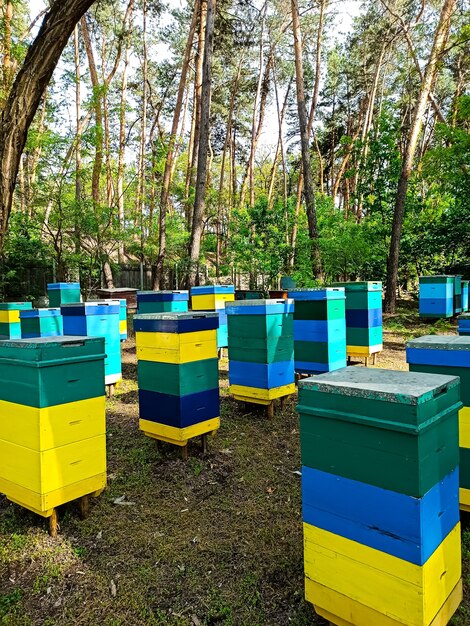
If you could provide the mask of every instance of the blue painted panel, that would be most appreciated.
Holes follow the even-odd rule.
[[[229,315],[267,315],[283,313],[293,314],[294,310],[294,300],[247,300],[245,301],[226,302],[225,312]]]
[[[64,316],[63,323],[64,335],[68,335],[87,336],[87,331],[86,316]]]
[[[212,330],[218,328],[219,324],[219,318],[217,314],[213,313],[201,313],[197,312],[192,315],[187,313],[179,319],[178,317],[172,314],[155,314],[155,317],[141,316],[134,316],[133,321],[134,330],[137,332],[154,332],[175,333],[179,334],[191,332],[197,332],[205,330]]]
[[[139,390],[139,418],[179,428],[183,428],[216,417],[220,416],[219,388],[192,394],[181,396],[175,396],[151,391]]]
[[[425,299],[421,298],[419,302],[419,314],[425,316],[426,314],[435,315],[440,315],[450,317],[453,315],[453,299]]]
[[[26,310],[20,311],[20,319],[33,318],[55,317],[59,317],[61,315],[60,308],[50,308],[46,309],[38,309]]]
[[[80,283],[51,283],[47,284],[47,289],[50,290],[59,290],[76,289],[80,289]]]
[[[346,340],[346,325],[345,320],[333,320],[329,321],[323,320],[294,320],[294,340],[301,341],[319,341],[321,342]]]
[[[120,309],[120,304],[106,304],[102,302],[98,303],[88,302],[86,303],[74,303],[61,305],[60,309],[63,316],[92,316],[115,315],[119,315]]]
[[[347,366],[347,359],[345,358],[337,361],[333,361],[329,363],[294,361],[295,372],[314,375],[332,371],[343,368]]]
[[[364,310],[356,309],[348,309],[346,312],[346,323],[347,327],[364,328],[374,328],[382,326],[382,308],[378,308],[374,309],[368,309]]]
[[[440,350],[428,349],[410,348],[406,347],[406,357],[407,363],[422,365],[449,366],[466,368],[470,368],[470,350]]]
[[[420,284],[419,290],[419,294],[420,298],[425,299],[430,299],[434,300],[439,299],[446,299],[453,298],[454,289],[453,284],[449,283],[430,283],[426,284]]]
[[[230,384],[254,387],[264,389],[269,389],[294,383],[295,377],[293,361],[286,361],[276,362],[268,364],[236,361],[229,361],[229,378]]]
[[[427,560],[459,520],[459,473],[457,468],[450,473],[421,498],[416,498],[303,466],[302,471],[302,486],[303,518],[305,522],[421,566]]]
[[[189,291],[138,291],[136,295],[137,299],[137,304],[140,302],[157,302],[180,301],[189,301]]]
[[[220,294],[235,294],[235,289],[234,285],[208,285],[210,286],[191,287],[191,295],[197,295]]]
[[[228,347],[228,327],[225,323],[225,325],[221,325],[217,331],[217,345],[218,349]]]
[[[297,289],[289,290],[288,297],[297,300],[305,301],[328,300],[345,300],[346,298],[344,288],[328,288],[324,289]]]

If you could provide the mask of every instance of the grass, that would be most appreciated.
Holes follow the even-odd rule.
[[[173,446],[158,446],[139,432],[133,341],[127,341],[123,351],[125,381],[112,401],[108,402],[108,488],[93,502],[90,517],[80,522],[74,502],[60,508],[60,535],[54,542],[47,534],[47,521],[0,497],[0,624],[11,626],[45,625],[160,626],[314,626],[326,625],[303,599],[303,553],[301,517],[299,429],[294,396],[271,422],[260,413],[247,413],[227,395],[226,360],[222,360],[222,425],[205,458],[195,442],[188,462],[184,463]],[[405,310],[386,322],[385,351],[380,355],[379,366],[405,369],[404,339],[431,328]],[[470,523],[463,519],[463,572],[465,587],[470,581]],[[462,626],[470,624],[470,602],[467,596],[452,624]],[[115,500],[124,495],[126,504],[115,504]]]

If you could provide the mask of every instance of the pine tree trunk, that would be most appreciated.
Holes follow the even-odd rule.
[[[442,8],[438,25],[434,37],[433,44],[413,113],[413,117],[409,132],[398,185],[391,236],[389,255],[387,265],[387,277],[384,310],[389,313],[394,313],[396,308],[399,257],[400,249],[400,243],[408,184],[423,118],[430,92],[437,75],[438,67],[449,31],[451,19],[457,0],[445,0]]]
[[[212,63],[216,0],[208,0],[205,39],[201,107],[201,131],[199,141],[197,174],[196,181],[196,190],[190,247],[189,285],[195,285],[198,272],[198,264],[201,244],[205,195],[207,178],[207,160],[209,145]]]

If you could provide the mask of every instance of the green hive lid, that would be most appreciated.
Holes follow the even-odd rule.
[[[190,319],[190,320],[204,318],[218,318],[219,316],[218,312],[204,311],[192,311],[188,312],[178,312],[156,313],[145,313],[134,315],[133,320],[167,321],[176,321]]]
[[[0,305],[0,310],[27,310],[32,309],[32,303],[30,302],[1,302]]]
[[[450,376],[380,369],[360,368],[353,366],[298,381],[298,385],[300,390],[309,390],[349,397],[358,397],[367,400],[378,400],[410,405],[418,405],[430,400],[440,393],[445,387],[449,388],[459,385],[459,378]]]
[[[440,335],[428,335],[411,340],[406,343],[407,348],[427,349],[444,350],[452,351],[463,350],[463,351],[470,350],[470,336]]]
[[[382,281],[351,281],[349,282],[343,282],[333,283],[332,287],[343,287],[347,291],[382,291]]]
[[[455,279],[455,275],[429,275],[427,276],[420,276],[419,279],[420,282],[439,283],[445,281],[447,282]]]
[[[70,358],[75,359],[79,356],[103,356],[105,343],[104,337],[97,337],[75,336],[46,337],[41,337],[30,339],[6,340],[0,342],[0,359],[11,359],[19,361],[27,361],[66,360]]]

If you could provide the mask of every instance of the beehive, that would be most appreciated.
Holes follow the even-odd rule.
[[[297,373],[317,374],[338,369],[346,366],[346,329],[345,306],[345,292],[343,288],[328,288],[326,289],[294,289],[289,292],[289,297],[294,299],[295,303],[294,316],[294,347],[295,369]]]
[[[59,308],[37,309],[20,311],[21,337],[24,339],[29,339],[37,337],[54,337],[63,335],[63,319]]]
[[[80,284],[76,282],[72,283],[49,283],[47,287],[50,308],[55,308],[59,307],[63,304],[74,303],[78,303],[81,301]]]
[[[274,399],[287,396],[295,392],[294,370],[293,317],[294,301],[290,300],[250,300],[227,303],[226,308],[228,320],[228,344],[230,393],[238,400],[267,405]]]
[[[299,403],[302,465],[302,487],[306,599],[313,604],[317,613],[331,622],[343,626],[426,626],[447,623],[462,598],[460,532],[458,502],[458,434],[459,380],[446,376],[349,367],[299,381]]]
[[[121,341],[125,341],[128,337],[127,314],[127,300],[124,298],[119,300],[120,304],[119,327],[120,333],[120,337]]]
[[[109,300],[107,301],[93,301],[82,303],[61,305],[61,311],[63,318],[64,335],[70,335],[96,337],[103,337],[105,341],[105,350],[106,354],[105,365],[105,385],[113,385],[122,379],[120,335],[120,300]]]
[[[180,446],[186,446],[190,438],[217,431],[220,424],[220,412],[216,332],[219,318],[216,313],[191,313],[145,314],[134,316],[134,324],[138,365],[139,404],[139,428],[148,436]]]
[[[205,310],[216,311],[219,315],[219,327],[217,333],[217,344],[219,349],[228,346],[228,334],[227,317],[225,309],[226,302],[231,302],[235,300],[235,290],[233,285],[208,285],[210,286],[195,287],[191,288],[191,309],[200,311]]]
[[[462,276],[457,274],[454,278],[454,298],[453,300],[454,314],[460,314],[462,311]]]
[[[463,313],[465,314],[461,314],[458,318],[458,329],[459,335],[463,336],[467,336],[470,335],[470,314],[468,313]]]
[[[334,287],[344,287],[346,297],[346,334],[347,356],[369,357],[380,352],[383,348],[382,315],[382,283],[378,281],[356,282],[336,283]]]
[[[467,280],[463,280],[462,283],[462,312],[467,312],[469,309],[469,281]]]
[[[20,312],[23,311],[32,309],[32,302],[4,302],[0,304],[0,340],[21,339],[21,331]]]
[[[419,313],[421,317],[428,318],[444,318],[453,316],[454,306],[454,277],[449,275],[437,275],[435,276],[423,276],[419,277]]]
[[[155,313],[188,312],[189,291],[137,291],[137,310],[138,314]]]
[[[460,496],[461,508],[470,511],[470,336],[438,336],[434,335],[421,337],[407,342],[406,347],[406,356],[410,371],[417,372],[423,372],[460,377],[461,400],[464,405],[459,414],[460,434]]]
[[[97,495],[106,485],[106,462],[104,376],[104,340],[100,338],[66,337],[53,337],[0,342],[0,490],[9,499],[45,517],[49,517],[55,507],[88,494]]]

